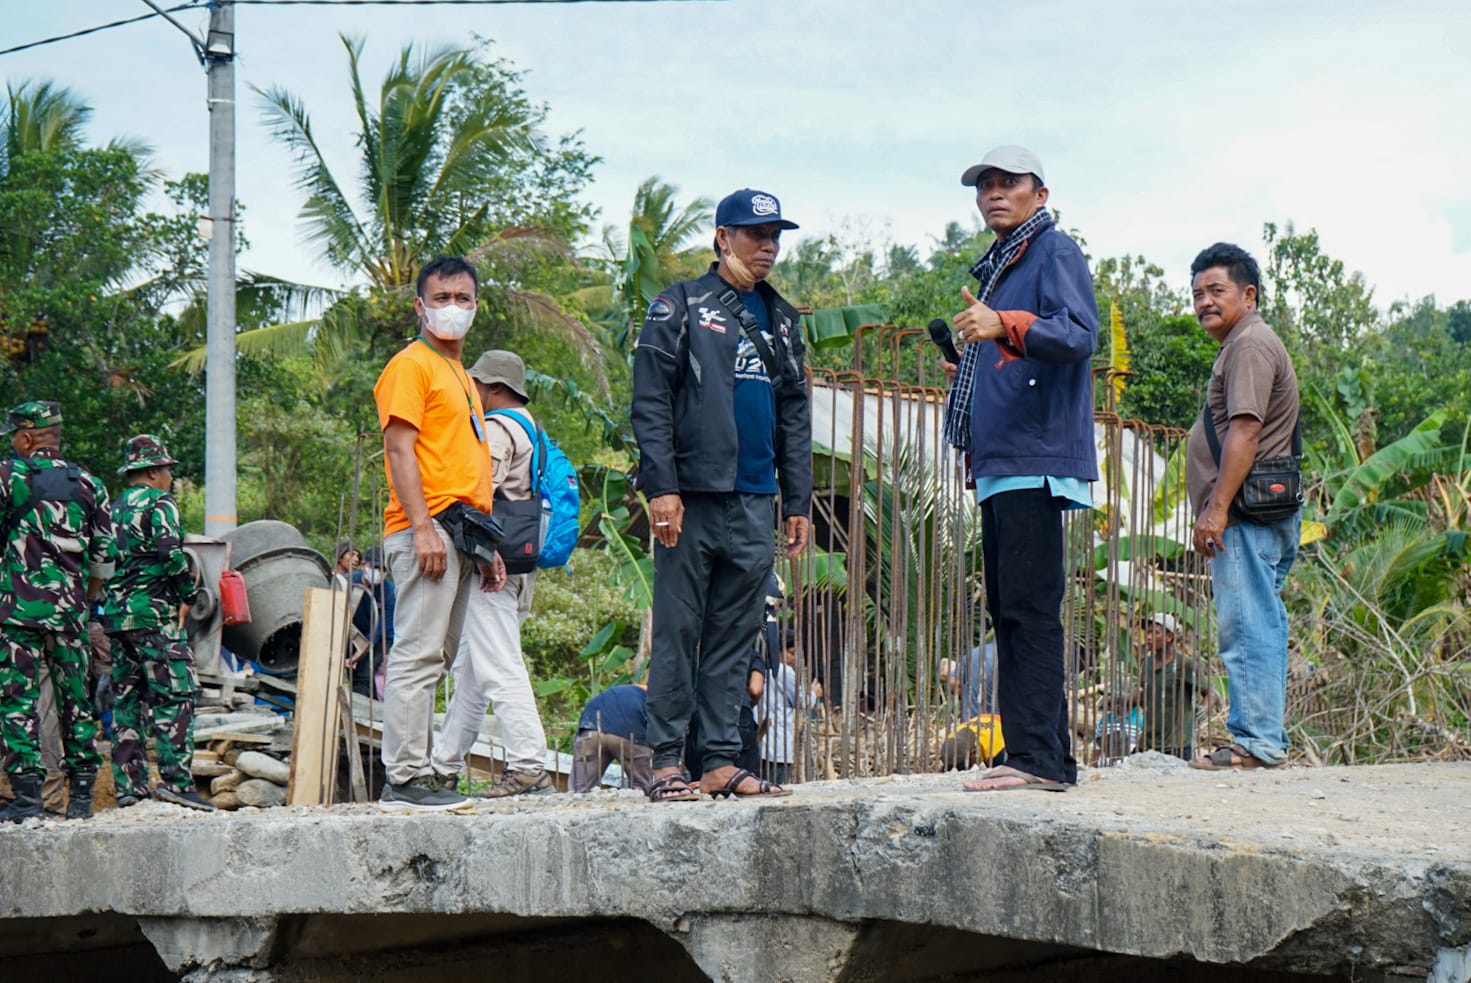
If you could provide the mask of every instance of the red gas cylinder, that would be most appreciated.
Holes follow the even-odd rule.
[[[251,620],[249,605],[244,579],[238,571],[228,570],[221,575],[219,586],[219,593],[223,624],[228,625],[247,623]]]

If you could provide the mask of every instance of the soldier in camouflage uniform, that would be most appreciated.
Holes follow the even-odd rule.
[[[61,415],[59,403],[32,401],[11,409],[0,433],[9,434],[17,458],[0,463],[0,756],[16,797],[0,814],[0,820],[19,822],[42,813],[40,790],[45,773],[39,748],[38,696],[40,664],[46,661],[57,702],[63,749],[63,768],[70,779],[67,818],[90,817],[93,784],[101,761],[96,745],[98,727],[88,690],[87,600],[111,574],[113,539],[106,489],[95,477],[61,457]]]
[[[106,589],[101,621],[111,641],[114,743],[112,768],[119,807],[133,804],[150,794],[145,719],[150,717],[161,784],[152,794],[164,801],[205,811],[215,808],[196,791],[191,773],[194,704],[197,684],[192,655],[182,626],[198,592],[185,556],[179,510],[170,493],[174,460],[158,437],[145,434],[132,437],[126,445],[124,466],[118,470],[130,481],[111,511],[116,538],[117,573]]]

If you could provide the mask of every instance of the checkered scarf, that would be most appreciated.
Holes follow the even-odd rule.
[[[1040,209],[1004,239],[997,239],[980,260],[971,267],[970,273],[980,284],[975,296],[983,303],[987,303],[1002,273],[1016,258],[1027,241],[1053,223],[1053,218],[1046,208]],[[970,421],[976,371],[982,346],[978,342],[965,345],[958,371],[947,396],[946,408],[945,437],[951,445],[962,451],[970,450]]]

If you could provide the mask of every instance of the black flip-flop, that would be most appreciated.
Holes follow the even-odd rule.
[[[1054,781],[1004,765],[993,768],[981,776],[982,781],[1012,778],[1021,780],[1020,784],[1010,785],[986,789],[973,789],[962,786],[963,791],[980,793],[1022,790],[1065,792],[1069,786],[1065,783]]]
[[[1188,763],[1190,767],[1200,770],[1217,771],[1250,770],[1261,768],[1275,768],[1276,764],[1266,762],[1252,755],[1239,745],[1222,745],[1207,754],[1197,756]]]

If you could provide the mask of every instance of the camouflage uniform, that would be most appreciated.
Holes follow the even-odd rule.
[[[178,620],[179,604],[193,604],[198,591],[186,562],[179,510],[170,493],[144,484],[132,484],[119,497],[111,512],[116,538],[117,573],[106,590],[101,621],[111,641],[114,743],[113,773],[117,797],[148,795],[149,789],[145,714],[150,718],[162,784],[180,793],[192,791],[193,715],[197,683],[192,654]],[[128,461],[120,473],[174,462],[157,438],[142,434],[128,442]]]
[[[44,778],[45,770],[40,754],[38,708],[40,663],[46,659],[58,705],[65,772],[74,777],[91,778],[101,765],[96,742],[98,728],[88,687],[87,580],[110,577],[113,541],[106,489],[94,476],[64,460],[56,448],[41,447],[26,457],[0,462],[0,759],[10,776]],[[0,434],[28,427],[43,429],[61,425],[60,409],[55,403],[31,402],[14,408]]]

